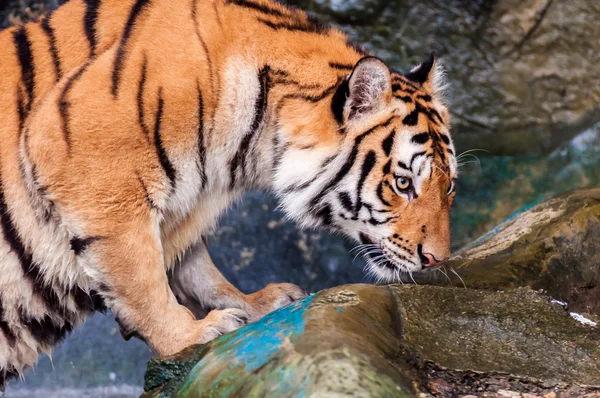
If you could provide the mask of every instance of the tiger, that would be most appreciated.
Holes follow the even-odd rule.
[[[190,345],[208,342],[306,296],[304,289],[289,283],[273,283],[254,293],[244,294],[226,280],[210,259],[205,236],[216,227],[219,216],[248,190],[265,190],[275,194],[285,215],[303,228],[319,228],[348,237],[362,245],[370,272],[383,282],[399,281],[405,274],[438,267],[450,256],[450,214],[458,171],[450,129],[450,115],[444,101],[445,79],[442,65],[434,53],[404,75],[351,41],[345,33],[320,23],[301,10],[268,0],[71,0],[36,21],[0,31],[0,386],[36,364],[39,354],[48,353],[92,313],[111,309],[125,338],[140,337],[159,357],[174,354]]]

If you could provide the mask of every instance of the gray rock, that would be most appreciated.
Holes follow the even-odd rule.
[[[600,120],[600,41],[596,39],[600,34],[600,6],[596,0],[495,0],[491,1],[369,0],[346,2],[303,0],[287,0],[293,4],[312,11],[326,20],[338,24],[360,43],[367,43],[367,48],[392,64],[405,70],[420,62],[425,54],[435,50],[443,57],[452,85],[449,95],[450,108],[454,117],[454,138],[460,148],[483,148],[497,154],[517,154],[549,152]]]

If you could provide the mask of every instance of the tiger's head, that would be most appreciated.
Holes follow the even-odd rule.
[[[359,250],[367,259],[369,270],[378,280],[389,281],[399,280],[404,275],[442,264],[450,256],[450,210],[455,193],[455,181],[457,177],[457,163],[449,130],[449,112],[441,101],[443,74],[433,53],[430,58],[405,75],[389,69],[379,58],[365,57],[359,61],[345,80],[337,87],[330,104],[329,115],[339,127],[340,143],[334,154],[324,151],[319,164],[311,178],[305,177],[283,193],[283,206],[288,209],[296,202],[296,208],[303,208],[303,214],[292,215],[297,219],[310,220],[305,224],[325,226],[361,242]],[[299,155],[294,163],[299,174],[303,168]],[[310,174],[310,163],[305,162],[304,174]],[[325,119],[324,111],[319,117]]]

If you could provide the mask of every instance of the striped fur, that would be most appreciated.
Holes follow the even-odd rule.
[[[342,33],[319,24],[302,12],[267,0],[72,0],[39,21],[0,32],[0,113],[0,371],[0,386],[36,362],[39,353],[48,352],[92,312],[110,307],[126,336],[141,336],[158,355],[172,354],[193,343],[205,342],[305,295],[301,288],[290,284],[273,284],[246,296],[226,281],[210,260],[203,235],[213,228],[220,214],[247,189],[274,190],[287,214],[301,225],[327,228],[365,243],[372,272],[382,279],[395,280],[403,273],[423,269],[427,258],[443,259],[449,255],[449,213],[457,170],[446,108],[442,105],[440,68],[433,56],[404,76],[355,46]]]

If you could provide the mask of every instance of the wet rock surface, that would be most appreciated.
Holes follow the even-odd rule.
[[[262,320],[203,346],[191,347],[175,357],[153,360],[148,367],[144,397],[265,396],[287,397],[348,395],[378,397],[426,394],[442,397],[489,393],[497,393],[501,390],[535,394],[557,393],[573,397],[586,393],[600,392],[600,331],[597,326],[585,325],[572,318],[562,306],[552,303],[549,297],[526,288],[503,292],[488,292],[454,287],[346,285],[322,291],[300,302],[271,314]]]

